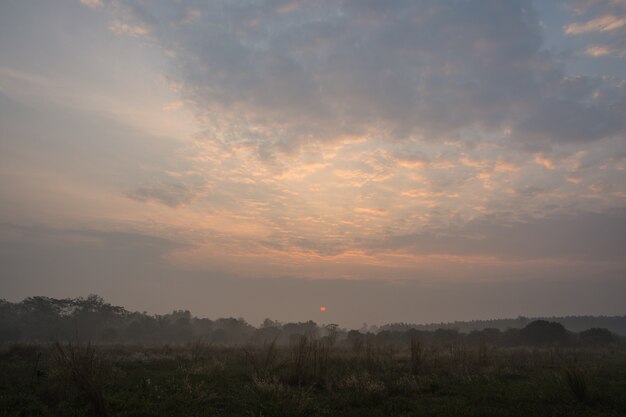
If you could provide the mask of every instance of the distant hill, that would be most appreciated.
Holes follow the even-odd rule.
[[[503,331],[509,328],[523,328],[529,323],[536,320],[546,320],[562,324],[568,330],[574,332],[578,332],[593,328],[605,328],[618,335],[626,336],[626,315],[621,316],[576,316],[554,317],[525,317],[521,316],[514,319],[502,319],[459,321],[444,323],[417,324],[401,323],[396,323],[384,325],[378,328],[379,331],[388,330],[393,330],[400,331],[410,329],[432,331],[440,328],[447,329],[454,329],[460,332],[468,333],[474,330],[482,330],[486,328],[495,328]]]

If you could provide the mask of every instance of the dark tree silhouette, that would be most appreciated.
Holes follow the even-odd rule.
[[[618,341],[618,337],[607,329],[603,328],[592,328],[587,330],[580,332],[579,337],[580,341],[584,344],[591,345],[602,345],[614,343]]]
[[[538,320],[530,323],[521,331],[522,340],[527,343],[534,345],[563,344],[568,340],[568,334],[564,326],[559,323],[542,320]]]

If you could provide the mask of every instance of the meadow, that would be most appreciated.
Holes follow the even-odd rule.
[[[281,345],[274,341],[242,346],[221,346],[197,340],[185,343],[152,345],[92,345],[83,343],[5,344],[0,351],[0,416],[122,416],[126,417],[169,416],[614,416],[626,416],[626,349],[622,343],[599,347],[520,346],[508,347],[460,342],[433,344],[414,336],[406,343],[376,343],[369,339],[356,339],[349,343],[303,336]]]

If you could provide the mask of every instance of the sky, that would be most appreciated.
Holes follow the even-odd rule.
[[[240,316],[256,325],[267,317],[283,321],[314,321],[358,328],[362,323],[426,322],[507,317],[585,314],[625,314],[626,283],[626,0],[498,0],[213,0],[5,0],[0,3],[0,297],[14,302],[29,296],[75,297],[96,293],[113,303],[156,314],[184,308],[204,317]]]

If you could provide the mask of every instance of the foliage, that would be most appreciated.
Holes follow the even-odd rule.
[[[605,328],[592,328],[581,332],[577,335],[566,330],[563,325],[554,321],[520,319],[520,323],[526,323],[524,328],[509,328],[503,331],[494,327],[473,330],[466,334],[445,326],[428,330],[419,330],[410,325],[386,325],[372,332],[373,328],[365,326],[362,330],[346,330],[333,323],[321,326],[312,321],[293,323],[283,323],[266,319],[260,327],[256,328],[240,318],[221,318],[213,320],[195,317],[187,310],[177,310],[165,315],[151,315],[146,313],[128,311],[122,307],[111,305],[98,296],[92,295],[85,298],[61,299],[42,297],[30,297],[16,304],[0,300],[0,342],[28,342],[47,343],[57,340],[66,341],[80,339],[99,344],[134,344],[191,343],[195,341],[224,346],[264,345],[272,344],[283,346],[292,345],[306,337],[309,342],[320,340],[324,342],[319,348],[348,347],[356,353],[366,351],[368,344],[374,343],[392,348],[409,344],[412,340],[419,341],[421,347],[432,345],[448,347],[466,345],[485,348],[489,346],[599,346],[620,343],[619,337]],[[420,362],[416,350],[415,363]]]
[[[66,345],[56,342],[53,346],[50,354],[51,366],[51,373],[56,377],[58,381],[66,387],[72,386],[92,408],[93,415],[97,417],[108,417],[108,412],[102,389],[100,382],[101,368],[100,360],[95,348],[90,345],[84,345],[79,343]]]
[[[355,351],[349,346],[332,346],[322,337],[316,338],[304,337],[285,346],[269,343],[264,346],[220,347],[199,341],[176,345],[109,345],[95,346],[86,344],[6,345],[0,349],[0,416],[112,416],[129,417],[152,416],[537,416],[626,416],[626,348],[617,344],[610,349],[581,347],[565,349],[550,347],[492,347],[481,353],[480,347],[456,342],[450,346],[429,344],[414,337],[404,345],[390,346],[369,337],[362,350]]]

